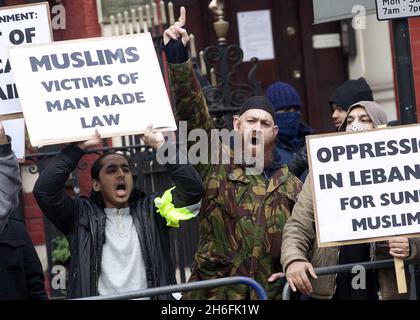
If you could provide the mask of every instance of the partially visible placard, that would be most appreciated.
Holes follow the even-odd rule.
[[[313,4],[314,18],[314,23],[317,24],[346,19],[351,19],[358,15],[364,15],[375,14],[375,0],[312,0]]]
[[[10,63],[8,51],[10,47],[28,44],[48,43],[52,41],[52,34],[49,11],[49,6],[47,2],[21,6],[7,7],[0,8],[0,119],[4,120],[13,117],[22,117],[21,112],[22,112],[19,97]]]
[[[24,119],[16,119],[12,120],[2,121],[6,134],[11,137],[12,141],[12,148],[18,160],[23,161],[25,157],[25,126]]]
[[[250,61],[254,56],[260,60],[269,60],[275,58],[273,39],[271,19],[271,14],[270,10],[259,10],[255,11],[239,12],[237,14],[240,46],[244,54],[244,62]]]

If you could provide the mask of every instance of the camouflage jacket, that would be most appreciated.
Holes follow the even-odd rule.
[[[196,167],[203,179],[205,188],[199,220],[200,240],[194,263],[190,281],[206,280],[234,276],[244,276],[252,278],[262,285],[271,299],[280,299],[282,288],[279,281],[268,283],[267,279],[273,273],[282,271],[280,259],[282,231],[296,201],[302,186],[300,180],[291,173],[286,166],[280,167],[272,176],[270,180],[266,180],[263,175],[246,175],[244,165],[233,164],[202,164]],[[176,112],[178,120],[188,121],[188,131],[199,128],[209,131],[214,127],[200,86],[193,73],[191,61],[185,63],[170,65],[170,75],[176,101]],[[206,290],[191,291],[183,295],[183,299],[257,299],[256,293],[243,284]]]

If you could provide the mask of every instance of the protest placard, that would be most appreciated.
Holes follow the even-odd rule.
[[[23,162],[25,155],[25,128],[24,119],[14,119],[12,120],[2,121],[6,134],[11,137],[12,141],[12,148],[17,158],[21,162]]]
[[[412,125],[393,128],[379,129],[363,132],[331,134],[311,136],[307,138],[310,172],[312,179],[313,197],[318,243],[320,247],[336,246],[346,244],[371,242],[388,239],[394,236],[419,236],[420,230],[420,189],[419,185],[420,175],[420,125]]]
[[[22,117],[22,112],[19,97],[9,59],[9,55],[8,51],[10,47],[28,44],[49,43],[53,40],[50,21],[49,6],[48,2],[35,4],[0,8],[0,101],[0,119],[8,119]]]
[[[109,137],[143,133],[148,124],[152,123],[155,130],[168,131],[176,131],[176,124],[153,43],[150,33],[145,34],[57,42],[50,45],[39,45],[11,48],[10,57],[22,103],[22,107],[30,139],[32,146],[38,146],[85,140],[93,137],[96,128],[103,138]]]

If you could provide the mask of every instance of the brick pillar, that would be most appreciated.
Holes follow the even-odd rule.
[[[101,36],[101,29],[98,20],[98,15],[97,11],[96,0],[85,0],[81,1],[65,0],[63,4],[66,10],[66,29],[54,31],[54,39],[55,41],[96,37]]]
[[[86,196],[90,195],[91,185],[90,170],[93,163],[98,157],[98,155],[92,154],[90,155],[85,155],[82,160],[87,166],[83,169],[78,171],[78,177],[80,190],[80,194]]]
[[[27,230],[35,246],[36,245],[41,245],[45,244],[45,239],[44,226],[43,215],[40,209],[37,204],[35,199],[32,193],[25,193],[24,195],[25,217],[25,221]]]
[[[420,119],[420,17],[418,18],[410,18],[409,23],[411,43],[412,58],[413,66],[414,84],[416,95],[417,119],[418,123]]]

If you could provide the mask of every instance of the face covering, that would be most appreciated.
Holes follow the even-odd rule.
[[[297,137],[299,131],[300,115],[299,113],[295,112],[285,112],[283,113],[276,113],[276,125],[278,126],[279,130],[279,136],[283,136],[290,139]]]
[[[356,121],[351,124],[350,128],[347,129],[347,131],[357,131],[368,130],[369,128],[370,127],[366,124],[364,124]]]

